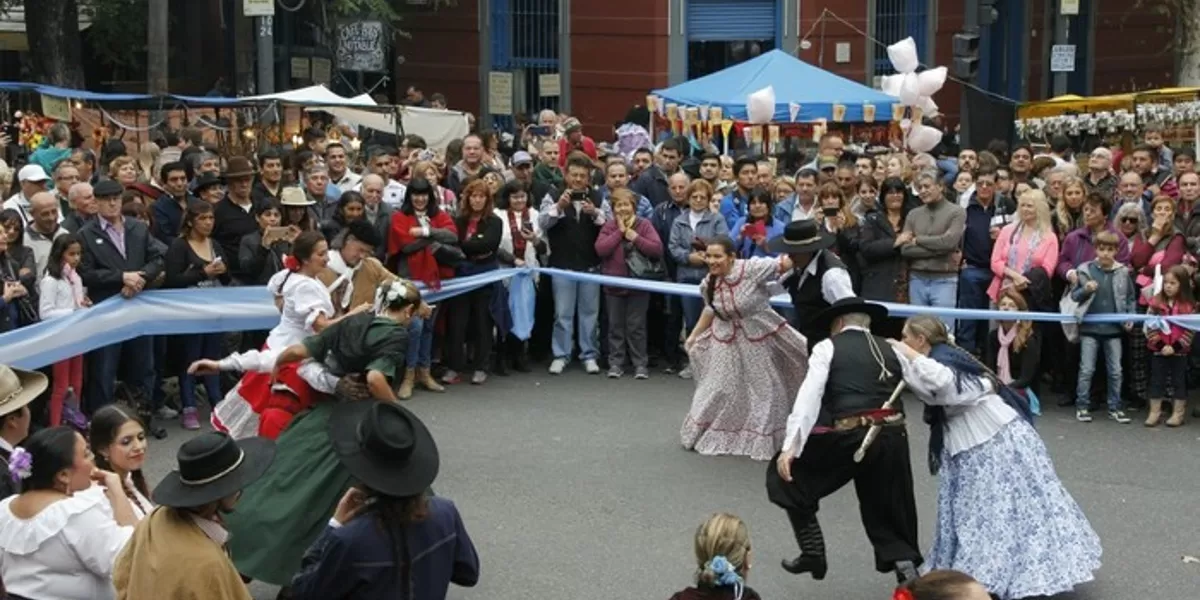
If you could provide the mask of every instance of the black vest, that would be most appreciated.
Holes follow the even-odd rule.
[[[888,399],[902,377],[901,365],[890,345],[884,338],[873,336],[887,368],[891,375],[880,380],[881,369],[871,351],[866,331],[848,330],[831,338],[834,351],[822,400],[822,405],[817,425],[831,427],[834,420],[860,413],[879,409]],[[902,411],[903,407],[898,403],[895,409]]]
[[[550,267],[574,271],[588,271],[599,266],[600,260],[594,248],[600,229],[589,215],[577,214],[574,204],[570,203],[557,223],[546,232],[550,248],[549,263]],[[601,210],[602,203],[593,191],[592,200],[597,210]]]
[[[846,270],[845,264],[833,252],[821,251],[814,259],[817,264],[815,274],[807,276],[802,285],[797,285],[802,275],[795,272],[785,280],[784,287],[789,292],[794,310],[793,326],[809,338],[810,347],[820,340],[811,339],[814,333],[818,333],[821,339],[828,337],[828,332],[810,332],[812,320],[816,315],[830,306],[825,300],[822,291],[822,280],[825,273],[832,268],[839,268]]]

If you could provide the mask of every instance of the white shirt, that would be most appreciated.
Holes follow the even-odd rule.
[[[808,220],[815,219],[821,212],[821,208],[820,203],[814,200],[811,206],[806,210],[802,205],[797,196],[791,217],[791,221]]]
[[[706,211],[697,212],[695,211],[689,210],[688,215],[688,219],[690,227],[694,231],[699,223],[707,213]]]
[[[116,559],[133,533],[134,528],[119,526],[100,504],[108,501],[102,496],[79,494],[53,503],[30,519],[18,519],[9,508],[16,495],[0,501],[0,574],[8,592],[29,598],[53,598],[57,600],[109,600],[116,597],[111,579],[113,567]]]
[[[842,268],[828,268],[821,279],[822,297],[827,303],[832,304],[842,299],[855,296],[848,271]],[[809,276],[816,276],[819,255],[813,255],[812,259],[801,274],[797,283],[797,287],[803,285]]]
[[[27,228],[32,219],[30,212],[30,201],[23,196],[23,193],[19,192],[4,202],[2,206],[4,210],[15,210],[20,214],[24,224]],[[60,222],[62,217],[60,213]]]
[[[81,308],[78,298],[87,294],[77,274],[73,283],[65,278],[55,278],[46,273],[39,282],[39,314],[44,321],[66,316]]]
[[[786,435],[781,449],[785,452],[791,449],[794,457],[800,455],[811,431],[818,420],[834,351],[832,339],[826,339],[816,344],[809,357],[808,370],[794,401],[792,410],[787,419]],[[843,332],[853,330],[866,331],[864,328],[853,326],[844,327]]]
[[[383,201],[393,208],[398,209],[402,206],[406,193],[406,186],[403,184],[393,179],[389,179],[383,191]],[[361,193],[362,184],[360,176],[359,181],[350,189]],[[431,197],[431,202],[435,199]]]
[[[35,273],[40,274],[45,273],[53,240],[63,235],[67,235],[69,232],[61,227],[58,227],[52,235],[47,236],[39,232],[30,223],[26,229],[24,243],[28,247],[33,251],[36,265]]]
[[[359,187],[361,182],[362,176],[349,169],[347,169],[340,179],[331,182],[342,192],[352,191]]]
[[[953,456],[988,441],[1007,424],[1020,416],[996,393],[990,381],[984,378],[975,378],[978,385],[970,385],[965,382],[961,393],[956,384],[955,371],[930,357],[920,356],[910,360],[898,351],[897,357],[902,365],[904,380],[920,400],[929,405],[945,407],[946,417],[945,449]]]

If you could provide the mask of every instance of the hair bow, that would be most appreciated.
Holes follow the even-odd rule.
[[[708,567],[716,577],[716,582],[719,586],[726,587],[733,587],[735,595],[735,599],[741,599],[744,584],[742,577],[738,574],[737,570],[729,560],[724,555],[716,555],[709,562]]]
[[[905,587],[898,587],[894,592],[892,600],[915,600],[914,596],[912,592],[909,588]]]
[[[290,255],[284,255],[282,262],[284,268],[292,272],[297,272],[300,268],[300,263],[294,256]]]

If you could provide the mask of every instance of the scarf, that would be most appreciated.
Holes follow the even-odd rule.
[[[960,393],[969,389],[982,390],[982,379],[990,380],[997,394],[1025,420],[1032,423],[1033,417],[1028,399],[997,379],[996,375],[966,351],[952,344],[943,343],[932,346],[929,357],[954,371],[956,391]],[[926,404],[924,411],[924,420],[930,427],[930,436],[928,454],[928,464],[930,473],[936,475],[940,469],[947,421],[945,407]]]
[[[354,278],[364,262],[362,261],[352,267],[347,265],[339,252],[335,251],[328,253],[328,268],[338,274],[338,278],[326,288],[331,295],[342,285],[345,285],[341,298],[338,303],[343,311],[349,308],[354,290]]]
[[[512,241],[512,253],[515,258],[523,260],[525,259],[527,241],[521,233],[523,224],[528,220],[528,207],[527,207],[519,212],[508,210],[507,215]]]
[[[1026,252],[1022,261],[1019,261],[1020,256],[1018,250],[1019,243],[1025,227],[1025,223],[1020,223],[1014,230],[1010,238],[1010,243],[1007,260],[1007,265],[1024,274],[1028,272],[1031,266],[1035,251],[1039,246],[1041,242],[1042,232],[1040,229],[1035,230],[1026,247]],[[1021,263],[1018,268],[1018,262]]]
[[[63,263],[62,272],[63,279],[69,283],[71,287],[74,296],[76,309],[84,306],[85,295],[83,291],[82,283],[75,269],[68,264]]]
[[[997,358],[997,374],[1001,382],[1009,385],[1014,379],[1011,374],[1010,353],[1011,346],[1017,334],[1018,326],[1015,324],[1006,331],[1003,325],[999,325],[997,330],[1000,346]]]

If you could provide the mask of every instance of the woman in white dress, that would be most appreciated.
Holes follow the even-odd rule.
[[[291,365],[280,370],[272,383],[271,369],[260,365],[273,365],[275,354],[313,334],[318,333],[337,321],[335,309],[328,290],[316,277],[328,264],[328,244],[319,232],[311,231],[300,234],[293,243],[293,255],[284,258],[285,269],[271,278],[267,286],[275,295],[275,302],[281,313],[280,323],[271,330],[263,350],[233,354],[219,361],[201,360],[189,366],[189,373],[210,372],[215,370],[244,372],[242,379],[214,409],[211,418],[214,428],[229,433],[235,440],[258,436],[276,439],[294,415],[312,405],[312,389],[332,393],[332,387],[321,382],[323,372],[318,363],[307,363],[309,367]],[[366,303],[348,312],[346,316],[371,309]]]
[[[1028,402],[962,349],[950,344],[944,324],[936,317],[918,316],[905,323],[903,343],[892,341],[907,384],[926,405],[926,420],[931,426],[929,455],[931,471],[939,475],[938,518],[933,547],[925,567],[929,569],[952,569],[972,575],[1000,600],[1056,595],[1093,579],[1093,572],[1100,567],[1101,544],[1085,515],[1058,478],[1044,444],[1031,425]]]
[[[9,466],[13,477],[21,480],[22,493],[0,501],[0,574],[8,594],[30,600],[110,600],[116,595],[111,579],[114,562],[132,534],[137,519],[118,475],[96,468],[84,437],[70,428],[62,426],[39,430],[13,451]],[[91,486],[98,481],[105,491],[102,495],[78,494]]]
[[[123,490],[131,504],[135,517],[139,521],[147,516],[155,506],[149,499],[151,495],[143,470],[147,457],[148,445],[145,427],[134,411],[120,404],[111,404],[95,412],[89,425],[88,440],[94,454],[97,468],[114,473],[123,484]],[[94,485],[79,494],[101,497],[107,492],[102,486]]]

